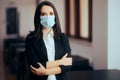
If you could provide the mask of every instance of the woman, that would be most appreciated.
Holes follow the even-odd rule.
[[[70,56],[71,52],[71,51],[68,39],[66,35],[62,33],[61,32],[58,16],[57,12],[53,4],[47,1],[44,1],[37,6],[35,14],[34,19],[35,30],[29,34],[28,35],[25,42],[26,44],[26,53],[28,64],[30,65],[30,69],[32,73],[32,80],[63,80],[65,76],[65,72],[69,70],[72,64],[72,58],[67,56]]]

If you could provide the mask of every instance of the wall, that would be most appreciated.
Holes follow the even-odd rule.
[[[92,41],[93,45],[93,51],[92,56],[93,54],[93,60],[94,68],[97,69],[106,69],[107,67],[107,25],[108,27],[107,20],[107,15],[108,13],[107,10],[108,12],[107,7],[107,0],[93,0],[93,43]]]
[[[119,5],[120,1],[120,0],[108,0],[108,54],[109,52],[108,57],[108,68],[111,69],[120,69],[120,61],[119,63],[120,59],[120,36],[119,38],[120,30],[120,8],[119,10],[120,6],[120,3]]]
[[[1,46],[0,44],[0,49],[2,49],[2,44],[3,46],[2,42],[3,44],[3,39],[10,37],[14,37],[17,35],[7,35],[6,32],[6,8],[9,7],[17,7],[18,9],[19,15],[20,17],[19,18],[20,24],[19,22],[20,26],[19,24],[20,35],[24,37],[29,33],[29,31],[34,29],[33,19],[36,5],[35,2],[35,0],[0,0],[0,8],[1,6],[0,13],[0,18],[1,16],[0,21],[0,40]]]

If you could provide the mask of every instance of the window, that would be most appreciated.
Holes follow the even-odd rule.
[[[66,32],[66,33],[68,36],[80,39],[90,41],[91,43],[92,39],[92,0],[66,0],[66,4],[65,2],[66,6],[66,30],[65,28]]]

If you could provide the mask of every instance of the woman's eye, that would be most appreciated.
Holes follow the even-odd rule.
[[[52,12],[50,12],[50,15],[54,15],[54,13]]]
[[[41,13],[41,16],[45,16],[47,14],[45,13]]]
[[[41,14],[43,16],[46,14]]]
[[[40,14],[42,15],[40,16],[50,15],[54,15],[54,13],[53,12],[45,13],[44,12]]]

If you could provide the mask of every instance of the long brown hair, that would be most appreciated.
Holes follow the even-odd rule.
[[[52,3],[48,1],[43,1],[45,2],[42,2],[37,6],[34,17],[34,22],[35,30],[31,33],[34,33],[34,35],[38,40],[41,39],[42,39],[43,35],[42,31],[43,27],[40,23],[40,16],[41,8],[45,5],[52,7],[55,15],[55,25],[51,28],[53,28],[54,36],[55,39],[59,39],[61,33],[60,24],[57,11],[55,7]]]

